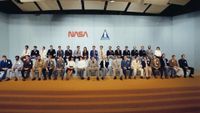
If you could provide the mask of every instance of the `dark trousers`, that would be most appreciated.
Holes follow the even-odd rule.
[[[162,79],[163,75],[166,77],[168,77],[169,73],[169,68],[167,67],[161,67],[160,69],[161,77]]]
[[[53,69],[48,69],[48,77],[50,80],[53,73]],[[42,72],[44,76],[45,80],[47,78],[46,73],[47,73],[45,68],[44,70],[43,68]]]
[[[184,76],[185,78],[187,74],[187,70],[190,70],[189,76],[193,76],[191,75],[194,74],[194,68],[193,67],[190,67],[186,68],[182,68],[184,72]]]
[[[158,69],[152,68],[153,75],[156,79],[157,75],[160,75],[161,74],[161,70],[163,69],[160,68]]]
[[[176,70],[174,68],[170,67],[169,68],[169,76],[171,77],[175,77],[176,75]]]
[[[6,78],[7,70],[0,70],[1,71],[3,71],[4,72],[2,78],[0,78],[0,80],[4,80]]]
[[[23,78],[23,79],[27,79],[30,75],[30,69],[26,70],[22,69],[21,73]],[[25,77],[25,73],[26,71],[26,75]]]
[[[131,69],[124,69],[122,70],[125,77],[126,79],[127,75],[128,70],[129,72],[129,77],[131,77],[133,72],[133,70]]]

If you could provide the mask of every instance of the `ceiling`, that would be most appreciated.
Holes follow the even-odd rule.
[[[199,0],[0,0],[0,11],[9,14],[106,14],[127,15],[149,15],[168,16],[173,16],[186,13],[195,11],[200,10],[200,5]]]

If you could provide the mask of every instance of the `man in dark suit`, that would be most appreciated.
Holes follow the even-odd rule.
[[[194,68],[189,66],[186,59],[185,58],[185,54],[182,54],[181,57],[181,59],[179,59],[178,63],[179,61],[179,66],[183,69],[184,73],[184,77],[186,78],[187,73],[188,69],[190,71],[189,76],[189,77],[193,78],[193,76],[192,76],[194,73]]]
[[[64,52],[61,47],[62,46],[58,46],[57,54],[57,58],[60,57],[64,58],[63,57],[64,55]]]
[[[102,77],[101,76],[102,80],[104,80],[106,75],[108,71],[109,62],[108,61],[106,57],[107,56],[104,56],[100,63],[100,74]]]
[[[120,46],[117,46],[117,49],[115,51],[115,56],[120,57],[122,56],[122,51],[120,50]]]
[[[163,73],[165,76],[165,78],[168,78],[169,72],[169,65],[168,60],[169,59],[165,58],[165,54],[163,53],[160,60],[161,66],[161,70],[160,68],[161,74],[161,79],[163,79]]]
[[[137,57],[138,55],[139,54],[137,48],[136,50],[136,46],[134,46],[132,51],[131,52],[131,56],[133,57]]]
[[[34,48],[31,52],[31,58],[34,59],[36,59],[40,54],[38,49],[37,51],[37,46],[34,46]]]
[[[94,57],[98,62],[98,51],[97,51],[95,46],[92,46],[92,50],[90,52],[90,58]]]
[[[0,82],[6,78],[7,70],[12,68],[12,64],[11,60],[7,59],[7,58],[4,54],[2,57],[2,61],[0,63],[0,71],[3,71],[3,75],[0,79]]]
[[[56,56],[56,51],[53,47],[53,45],[50,45],[50,48],[47,53],[47,56],[51,55],[54,60]]]
[[[114,52],[112,49],[112,46],[109,46],[109,50],[107,50],[106,57],[107,55],[108,59],[113,58],[115,53]]]
[[[27,55],[25,58],[26,59],[22,59],[23,63],[22,71],[21,72],[23,79],[21,80],[25,81],[30,75],[31,70],[33,66],[33,63],[31,59],[30,60],[30,56]],[[26,71],[26,76],[24,75],[25,73]]]
[[[141,46],[141,50],[139,52],[139,56],[142,57],[146,56],[146,51],[144,50],[144,46]]]
[[[65,59],[64,59],[66,63],[68,59],[69,61],[69,58],[73,57],[72,56],[72,49],[71,51],[69,44],[67,47],[67,50],[65,50]]]
[[[125,46],[125,50],[123,52],[123,56],[127,56],[129,59],[130,55],[130,51],[128,50],[128,46]]]

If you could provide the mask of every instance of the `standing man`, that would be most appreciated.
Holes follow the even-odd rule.
[[[5,79],[6,79],[7,71],[12,68],[12,64],[11,60],[7,59],[7,58],[4,54],[2,57],[2,61],[0,63],[0,71],[3,71],[3,75],[0,79],[0,82]],[[8,77],[7,79],[9,79]]]
[[[120,57],[121,59],[122,55],[122,51],[120,50],[120,46],[117,46],[117,49],[115,51],[115,56]]]
[[[95,46],[92,46],[92,50],[90,52],[90,58],[94,57],[98,62],[98,51],[97,51]]]
[[[37,51],[37,46],[32,47],[34,48],[31,52],[31,59],[36,59],[40,54],[38,49]]]
[[[51,55],[53,60],[54,58],[55,60],[56,55],[56,51],[53,47],[53,45],[50,45],[50,48],[47,53],[47,56]]]
[[[154,55],[152,48],[151,50],[151,46],[149,44],[147,51],[146,49],[146,54],[149,58],[150,59],[154,58],[153,57],[153,53]]]
[[[123,56],[127,56],[129,59],[130,55],[130,51],[128,50],[128,46],[125,46],[125,50],[123,52]]]
[[[69,44],[67,47],[67,50],[65,50],[65,61],[66,63],[69,59],[70,58],[72,57],[72,49],[71,51]]]
[[[21,57],[23,58],[28,55],[30,56],[31,54],[31,52],[28,45],[25,45],[25,49],[24,49]]]
[[[136,46],[133,46],[133,50],[131,52],[131,56],[133,57],[137,57],[138,55],[139,54],[137,48],[136,50]]]
[[[108,59],[113,58],[115,53],[114,52],[112,49],[112,46],[109,46],[109,50],[107,50],[106,57],[107,55]]]
[[[141,46],[141,48],[139,52],[139,56],[142,57],[146,56],[146,51],[144,50],[144,46]]]
[[[163,52],[161,59],[160,58],[161,66],[161,79],[163,79],[163,75],[165,75],[165,78],[168,78],[169,72],[169,65],[168,60],[169,59],[165,58],[165,54]]]
[[[178,61],[181,68],[182,68],[184,72],[184,76],[186,79],[187,71],[190,71],[189,76],[189,77],[193,78],[193,76],[192,76],[194,73],[194,68],[189,66],[187,60],[185,58],[185,54],[182,54],[181,57],[182,58],[178,60],[180,61]]]
[[[63,58],[64,56],[64,52],[61,47],[62,46],[58,46],[57,55],[57,59],[59,56]]]
[[[46,57],[47,53],[47,50],[46,52],[45,46],[43,46],[39,53],[40,53],[41,59],[45,61],[46,61],[47,55]]]
[[[77,46],[77,48],[74,52],[74,56],[73,54],[75,61],[76,61],[80,59],[81,55],[81,53],[80,46]]]

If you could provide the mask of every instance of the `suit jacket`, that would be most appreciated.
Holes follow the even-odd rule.
[[[93,57],[97,60],[98,58],[98,51],[97,50],[93,51],[95,50],[91,50],[90,53],[90,58]]]
[[[160,63],[161,61],[161,67],[163,68],[167,66],[169,66],[168,59],[166,58],[161,58]],[[166,63],[165,64],[165,62],[166,62]]]
[[[169,62],[169,66],[171,67],[178,66],[177,60],[175,60],[171,59]]]
[[[187,61],[188,60],[183,59],[179,59],[178,63],[179,61],[179,66],[182,68],[189,67]]]
[[[0,63],[0,70],[2,70],[2,68],[10,68],[8,69],[12,68],[12,61],[8,59],[6,61],[2,60]]]
[[[139,56],[145,56],[146,55],[146,51],[144,50],[140,50],[139,52]]]
[[[130,56],[130,51],[128,50],[126,51],[125,49],[123,52],[123,56]]]
[[[109,62],[107,61],[102,60],[100,63],[100,71],[102,68],[108,68],[109,64]],[[105,64],[104,65],[104,63],[105,63]],[[105,66],[106,67],[104,67],[104,66]]]
[[[115,55],[118,56],[122,56],[122,51],[120,50],[115,50]]]
[[[126,69],[130,69],[131,67],[131,63],[128,59],[127,61],[123,60],[121,62],[121,67],[123,70],[125,66]]]
[[[138,56],[138,50],[132,50],[131,52],[131,56]]]
[[[56,53],[55,49],[51,49],[53,50],[49,49],[47,53],[47,58],[50,54],[51,55],[53,59],[54,57],[55,59]]]
[[[142,68],[144,68],[148,66],[151,66],[151,60],[148,56],[146,62],[144,58],[141,59]]]
[[[33,64],[32,60],[27,60],[29,61],[24,60],[26,61],[23,61],[23,68],[28,68],[29,70],[32,69],[33,65]]]
[[[55,67],[54,61],[52,60],[49,61],[48,59],[45,63],[45,68],[52,69],[56,68]]]
[[[37,57],[41,54],[39,54],[39,50],[32,50],[31,53],[31,57]]]
[[[70,50],[65,50],[65,58],[70,57],[72,57],[72,50],[68,49]]]
[[[89,55],[88,51],[83,51],[82,54],[82,56],[86,58],[87,60],[89,56]]]
[[[114,57],[114,53],[115,54],[113,50],[109,51],[111,50],[107,50],[106,56],[107,55],[108,56],[113,55]]]
[[[57,50],[57,56],[59,56],[63,57],[64,55],[64,51],[62,50]]]

